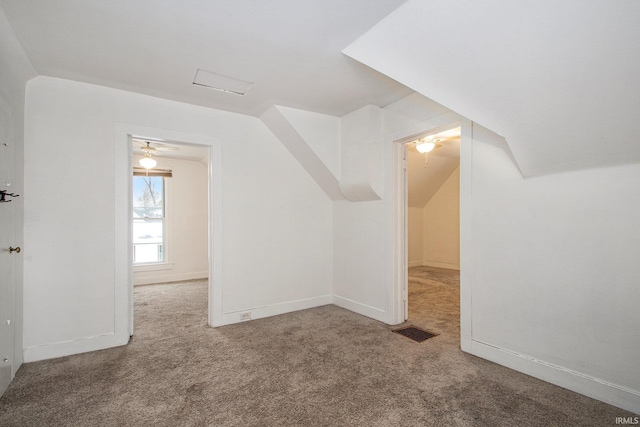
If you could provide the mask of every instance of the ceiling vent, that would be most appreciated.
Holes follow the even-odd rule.
[[[240,95],[244,95],[253,84],[253,83],[237,79],[201,69],[198,69],[194,78],[193,84],[224,92]]]

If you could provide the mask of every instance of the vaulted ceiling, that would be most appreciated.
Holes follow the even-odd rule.
[[[409,207],[423,208],[438,191],[460,164],[460,140],[458,139],[446,143],[427,154],[419,153],[413,145],[407,145],[407,201]]]
[[[289,0],[134,0],[0,0],[0,5],[19,41],[38,74],[96,84],[229,111],[258,116],[272,104],[276,104],[341,116],[367,104],[383,106],[411,92],[406,87],[342,54],[341,50],[402,4],[405,0],[333,0],[311,1]],[[193,80],[198,68],[254,83],[245,96],[221,92],[194,85]]]
[[[524,177],[640,161],[640,3],[636,0],[532,0],[514,1],[492,0],[410,0],[347,48],[345,53],[406,85],[442,105],[505,137]]]
[[[259,117],[273,103],[340,117],[366,104],[385,106],[414,90],[505,137],[522,174],[529,176],[640,161],[640,78],[640,3],[636,0],[528,0],[515,2],[456,0],[270,0],[134,0],[0,0],[0,6],[37,74],[86,82]],[[211,90],[192,84],[198,68],[254,83],[245,96]]]

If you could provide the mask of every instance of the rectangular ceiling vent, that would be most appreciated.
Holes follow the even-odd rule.
[[[237,79],[201,69],[198,69],[194,78],[193,84],[224,92],[240,95],[244,95],[254,83]]]

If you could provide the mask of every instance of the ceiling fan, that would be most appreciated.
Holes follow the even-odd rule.
[[[428,153],[448,142],[453,141],[459,140],[460,138],[459,134],[457,135],[443,135],[437,134],[420,138],[416,140],[410,142],[407,144],[414,146],[418,152],[423,153]]]
[[[162,152],[169,151],[177,151],[180,149],[178,147],[172,146],[165,143],[143,140],[139,139],[132,139],[133,143],[138,146],[141,151],[145,153],[143,158],[139,162],[142,167],[146,169],[151,169],[157,165],[156,160],[152,158],[152,154],[155,155],[162,155]],[[151,144],[155,144],[152,147]]]
[[[425,154],[425,168],[428,163],[428,154],[435,149],[442,147],[444,143],[460,140],[460,128],[456,128],[430,135],[425,136],[409,142],[407,145],[412,146],[420,153]]]
[[[133,138],[132,141],[139,149],[145,153],[151,153],[155,155],[162,155],[162,152],[171,151],[178,151],[179,149],[178,147],[161,142],[138,139]]]

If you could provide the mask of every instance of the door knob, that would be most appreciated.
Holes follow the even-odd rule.
[[[14,247],[9,247],[9,249],[10,253],[14,252],[19,253],[21,252],[21,248],[20,247],[12,248]]]

